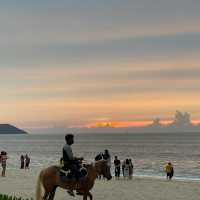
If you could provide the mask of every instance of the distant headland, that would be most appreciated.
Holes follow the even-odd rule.
[[[27,132],[16,127],[12,125],[8,124],[0,124],[0,134],[29,134]]]

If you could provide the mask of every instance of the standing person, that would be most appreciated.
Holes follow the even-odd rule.
[[[115,171],[115,175],[116,179],[119,179],[120,175],[120,163],[121,165],[120,161],[116,155],[114,161]]]
[[[21,164],[20,169],[24,169],[24,161],[25,159],[23,154],[22,156],[21,154],[20,159]]]
[[[166,178],[167,180],[171,180],[174,174],[174,170],[173,166],[170,162],[165,166]]]
[[[111,166],[111,157],[109,151],[106,149],[105,148],[103,155],[103,159],[107,161],[107,164],[110,168]]]
[[[103,159],[103,154],[102,153],[98,153],[95,157],[95,161],[98,161]],[[101,175],[97,175],[97,179],[101,180],[100,179],[103,177]]]
[[[129,178],[129,174],[130,166],[129,159],[127,159],[125,160],[124,171],[124,178]]]
[[[122,163],[122,173],[124,178],[125,176],[124,177],[125,173],[124,175],[125,163],[125,159]]]
[[[26,153],[25,158],[25,169],[29,169],[30,159],[30,158]]]
[[[74,157],[72,150],[71,145],[74,144],[74,135],[72,134],[68,134],[65,136],[65,140],[66,144],[63,147],[63,157],[64,165],[63,169],[66,170],[71,170],[71,174],[76,178],[77,181],[79,179],[79,175],[80,163],[81,160],[82,162],[83,158],[80,158]],[[72,196],[75,196],[73,190],[67,190],[68,194]]]
[[[2,172],[2,177],[5,177],[6,168],[6,164],[8,157],[7,156],[7,152],[3,151],[1,153],[1,158]]]
[[[132,159],[129,159],[129,179],[132,179],[133,173],[133,166]]]

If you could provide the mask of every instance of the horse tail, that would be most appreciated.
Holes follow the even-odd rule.
[[[42,179],[42,170],[39,175],[37,180],[36,191],[36,200],[42,200],[42,181],[41,183]]]

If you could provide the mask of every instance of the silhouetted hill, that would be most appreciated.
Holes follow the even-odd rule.
[[[28,133],[23,130],[19,129],[16,127],[9,124],[0,124],[0,134],[26,134]]]

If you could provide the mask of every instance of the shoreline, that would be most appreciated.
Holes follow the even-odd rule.
[[[94,187],[91,191],[95,199],[104,200],[114,200],[117,198],[120,200],[132,200],[134,196],[136,200],[141,200],[163,200],[171,198],[185,200],[189,200],[198,199],[200,194],[200,181],[180,180],[172,179],[170,182],[163,178],[156,178],[140,176],[133,176],[133,180],[125,180],[121,176],[119,181],[114,178],[110,181],[102,180],[96,180]],[[35,190],[37,178],[40,171],[40,169],[36,171],[34,170],[17,170],[7,171],[7,177],[0,177],[0,193],[4,194],[13,195],[24,198],[31,198],[35,199]],[[66,190],[58,188],[56,192],[55,200],[74,199],[82,199],[82,197],[78,196],[74,198],[69,196],[66,192]]]
[[[200,182],[200,176],[199,178],[187,177],[173,176],[172,181],[174,180],[174,181],[193,182]],[[133,175],[133,179],[134,177],[137,178],[152,179],[152,180],[156,179],[157,180],[166,180],[166,176],[162,176],[150,175],[140,175],[136,174],[138,175]]]
[[[134,173],[133,174],[133,179],[136,178],[152,179],[161,180],[166,180],[166,176],[165,173],[159,174],[160,175],[150,174]],[[184,177],[179,175],[178,177],[176,174],[176,172],[172,179],[173,180],[178,181],[195,182],[200,182],[200,176],[198,177],[190,176],[186,176]],[[37,173],[41,170],[49,166],[50,165],[46,166],[38,165],[37,167],[35,166],[30,169],[26,170],[28,173],[28,171],[31,173]],[[15,171],[15,173],[22,173],[20,172],[25,170],[21,169],[13,167],[7,167],[7,170],[5,171],[10,172]],[[112,173],[112,177],[114,177],[114,171],[112,168],[111,175]],[[120,178],[121,179],[123,179],[123,176],[121,171]],[[53,164],[51,165],[55,165],[57,164]]]

